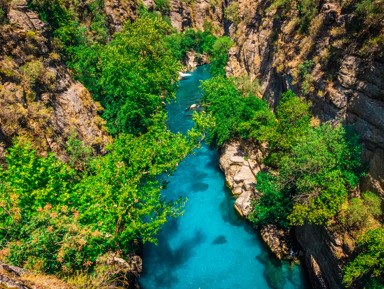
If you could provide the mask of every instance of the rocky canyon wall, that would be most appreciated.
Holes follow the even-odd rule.
[[[11,146],[15,138],[32,141],[35,147],[45,155],[48,150],[57,153],[59,157],[65,157],[64,150],[66,142],[71,133],[75,132],[80,139],[100,152],[109,140],[108,134],[104,126],[104,122],[98,114],[98,107],[93,101],[88,91],[83,85],[72,78],[66,67],[62,58],[53,47],[52,37],[48,25],[40,20],[37,14],[29,9],[25,1],[17,1],[10,5],[7,15],[9,24],[0,26],[0,101],[1,105],[0,116],[0,150],[3,154],[5,148]]]
[[[231,36],[237,44],[230,50],[229,60],[226,70],[228,76],[238,76],[246,74],[259,79],[264,91],[263,97],[268,100],[272,107],[276,107],[281,97],[281,93],[290,89],[312,102],[312,109],[316,117],[323,121],[335,122],[341,120],[354,125],[364,144],[363,160],[369,162],[369,172],[360,189],[373,191],[384,198],[384,52],[380,47],[366,46],[359,40],[348,38],[357,20],[353,14],[347,13],[335,3],[324,1],[317,16],[312,20],[308,34],[298,34],[297,15],[298,11],[294,11],[282,18],[276,17],[276,11],[265,12],[269,5],[269,1],[250,0],[252,1],[239,1],[239,13],[240,21],[235,32]],[[311,61],[309,75],[304,79],[298,69],[306,61]]]
[[[224,11],[232,3],[236,3],[237,23],[230,23],[224,18],[217,17],[216,25],[223,25],[221,31],[232,38],[236,45],[229,50],[229,60],[226,68],[227,76],[239,77],[245,75],[259,80],[263,90],[263,98],[267,100],[272,108],[276,108],[283,92],[292,89],[299,97],[304,97],[311,102],[314,115],[322,122],[330,121],[335,123],[341,120],[348,124],[353,124],[363,143],[363,161],[368,164],[368,173],[359,186],[362,191],[370,190],[384,198],[384,51],[376,44],[364,44],[364,39],[353,38],[353,30],[358,20],[355,15],[342,8],[340,2],[330,1],[321,1],[318,13],[312,21],[307,33],[298,33],[298,10],[292,9],[287,15],[275,10],[268,11],[271,1],[259,0],[240,0],[238,1],[222,1],[220,11]],[[296,237],[305,251],[304,256],[313,288],[344,288],[342,281],[342,268],[354,249],[354,239],[347,234],[339,235],[330,229],[306,225],[296,228]],[[250,206],[249,197],[256,193],[249,186],[252,175],[259,167],[254,169],[245,158],[244,145],[235,140],[224,145],[220,150],[220,165],[234,194],[240,195],[236,203],[236,208],[240,214],[247,215]],[[198,15],[197,10],[179,1],[171,1],[184,8],[173,10],[172,22],[180,30],[187,26],[198,27],[194,22],[191,15]],[[304,66],[307,71],[305,76],[299,69]],[[208,13],[205,17],[211,21],[213,17]]]

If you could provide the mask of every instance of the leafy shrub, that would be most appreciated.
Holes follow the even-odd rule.
[[[172,52],[176,59],[180,60],[184,58],[187,52],[192,50],[198,53],[203,54],[211,55],[213,46],[216,40],[216,38],[211,31],[196,31],[192,29],[188,29],[183,33],[173,33],[165,38],[165,44],[168,50]]]
[[[208,141],[212,146],[220,145],[227,140],[239,136],[245,138],[249,137],[253,131],[256,131],[271,119],[267,117],[272,115],[266,102],[251,94],[243,95],[238,89],[236,80],[232,78],[228,79],[218,76],[203,83],[202,88],[204,92],[202,102],[207,106],[207,110],[212,113],[216,120],[216,124],[209,137]]]
[[[230,38],[226,36],[225,36],[218,38],[213,45],[212,50],[212,56],[211,58],[213,62],[210,68],[210,72],[212,76],[224,76],[225,74],[225,67],[227,63],[228,59],[228,54],[229,50],[234,44]]]
[[[298,66],[301,83],[301,92],[304,94],[308,94],[313,86],[313,84],[314,80],[312,75],[311,74],[312,68],[314,67],[315,63],[311,60],[307,60],[302,64],[301,64]]]
[[[163,13],[168,12],[170,9],[170,0],[155,0],[156,8],[158,10]]]
[[[292,208],[292,199],[290,196],[290,191],[286,189],[280,189],[279,185],[278,178],[268,173],[261,172],[257,174],[256,181],[256,188],[260,195],[255,198],[252,202],[253,209],[248,216],[249,220],[256,226],[261,226],[271,224],[275,224],[280,227],[285,228],[290,227],[288,217]]]
[[[225,18],[231,22],[232,22],[236,28],[240,21],[239,8],[239,3],[237,2],[232,2],[225,10],[224,12]]]
[[[148,133],[137,136],[122,134],[108,148],[110,153],[103,157],[95,157],[91,159],[85,171],[76,171],[56,158],[52,153],[45,158],[38,156],[31,146],[17,143],[10,149],[5,157],[7,169],[0,169],[0,244],[3,248],[1,258],[10,263],[43,272],[58,273],[64,275],[71,274],[85,266],[92,269],[98,257],[109,252],[120,252],[124,255],[137,249],[135,240],[139,238],[146,242],[156,242],[156,236],[161,226],[171,217],[182,215],[183,199],[168,203],[159,193],[170,174],[175,171],[179,162],[198,145],[201,134],[198,130],[191,131],[189,139],[179,134],[175,135],[165,130],[165,115],[157,115],[156,126],[150,127]],[[73,154],[79,150],[79,143],[68,145]],[[206,126],[202,118],[198,121],[200,129]]]
[[[107,126],[111,134],[115,135],[122,132],[136,134],[145,133],[152,122],[152,115],[163,109],[161,95],[166,101],[174,97],[180,66],[177,60],[173,57],[172,52],[167,49],[164,40],[165,34],[169,32],[170,26],[159,18],[153,19],[145,17],[133,23],[127,23],[123,32],[115,34],[114,39],[106,46],[97,45],[87,48],[80,47],[75,50],[74,57],[70,65],[78,73],[77,77],[90,91],[94,99],[100,102],[105,109],[102,116],[107,122]]]
[[[279,173],[276,177],[259,176],[261,183],[257,185],[262,196],[253,203],[255,213],[252,214],[252,219],[256,225],[275,219],[280,226],[295,225],[302,225],[306,222],[314,224],[322,224],[336,215],[347,199],[349,190],[357,185],[361,175],[360,164],[361,144],[359,144],[357,135],[349,128],[338,126],[334,128],[329,125],[325,124],[317,128],[309,129],[297,140],[290,153],[281,159]],[[260,218],[255,214],[263,212]],[[367,200],[371,200],[371,196],[367,194]],[[287,216],[287,220],[282,217]]]
[[[368,230],[357,242],[359,254],[344,268],[344,276],[343,281],[348,287],[358,280],[360,280],[365,284],[364,288],[375,289],[383,288],[384,284],[384,230],[383,226],[378,228]]]
[[[322,1],[316,0],[300,0],[296,1],[284,0],[273,0],[272,5],[266,10],[269,11],[276,9],[282,9],[285,13],[289,13],[293,9],[293,5],[295,5],[299,12],[299,31],[302,33],[307,33],[309,29],[310,24],[313,18],[317,15],[319,6]]]
[[[373,193],[368,191],[363,193],[361,198],[352,198],[349,202],[345,218],[342,219],[343,222],[350,227],[355,226],[361,228],[369,227],[369,219],[372,217],[379,217],[382,213],[381,207],[382,203],[380,197],[379,197]]]
[[[364,23],[366,27],[371,28],[371,27],[376,28],[380,27],[381,24],[384,18],[384,5],[383,1],[363,0],[362,1],[358,1],[356,4],[356,8],[355,13],[359,15],[364,19]]]
[[[292,91],[288,91],[283,94],[276,111],[278,121],[274,123],[260,132],[260,139],[269,142],[270,148],[270,152],[268,156],[265,160],[267,164],[275,167],[279,167],[279,164],[282,158],[290,152],[292,148],[296,145],[299,138],[306,134],[307,130],[308,130],[311,118],[311,114],[309,106],[307,102],[298,98]]]
[[[106,43],[108,36],[106,23],[103,15],[104,11],[104,1],[100,0],[82,1],[70,1],[56,0],[52,1],[48,0],[33,0],[28,2],[31,8],[39,12],[41,19],[49,23],[53,30],[53,33],[56,38],[57,47],[61,47],[66,54],[71,54],[72,48],[81,45],[88,45],[93,42],[102,43]]]

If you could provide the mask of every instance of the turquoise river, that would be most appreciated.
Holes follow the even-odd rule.
[[[194,155],[188,156],[179,166],[178,170],[170,179],[170,183],[163,193],[167,199],[175,199],[181,196],[188,198],[184,215],[177,219],[171,219],[164,227],[158,237],[158,246],[150,244],[145,244],[143,254],[143,271],[140,282],[142,289],[258,289],[301,289],[308,288],[305,277],[300,266],[293,266],[279,262],[272,257],[257,233],[248,222],[238,217],[233,209],[234,201],[225,185],[224,175],[220,172],[217,150],[210,150],[204,145],[202,149],[196,150]],[[168,126],[171,131],[184,133],[194,125],[191,118],[192,112],[185,110],[191,105],[199,102],[201,96],[200,87],[200,81],[210,78],[208,65],[198,68],[187,77],[179,83],[179,89],[176,101],[168,105]]]

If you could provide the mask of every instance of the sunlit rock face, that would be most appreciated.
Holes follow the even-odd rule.
[[[0,152],[11,145],[15,138],[29,139],[43,155],[49,151],[56,152],[60,158],[65,158],[64,150],[67,139],[74,132],[87,144],[93,146],[98,152],[102,152],[104,147],[110,140],[104,126],[104,122],[98,114],[97,108],[88,91],[82,84],[74,80],[69,73],[62,58],[54,48],[48,24],[41,21],[35,12],[30,11],[25,1],[17,1],[10,6],[7,15],[10,25],[0,25],[0,63],[1,68],[0,93],[0,148]]]
[[[170,0],[170,9],[169,16],[171,20],[173,26],[176,27],[179,32],[183,31],[187,28],[196,28],[204,31],[205,27],[209,27],[207,25],[211,27],[214,34],[219,36],[224,35],[225,31],[225,20],[224,13],[225,3],[221,1],[216,1],[217,3],[214,3],[215,1],[203,0],[196,0],[193,5],[188,5],[185,1],[179,0]]]
[[[240,76],[246,74],[259,79],[264,92],[263,96],[270,104],[274,108],[278,105],[282,92],[290,89],[312,102],[314,114],[323,122],[328,121],[335,123],[341,120],[354,125],[364,144],[363,160],[370,163],[368,175],[362,183],[362,190],[370,190],[384,197],[384,171],[381,164],[384,163],[384,76],[384,52],[378,47],[371,47],[368,56],[357,53],[363,44],[352,41],[341,41],[353,26],[354,16],[345,12],[335,3],[326,3],[321,7],[320,12],[312,22],[309,32],[305,34],[299,34],[295,21],[298,11],[292,10],[290,15],[281,20],[273,16],[275,11],[265,12],[269,5],[267,1],[252,0],[250,1],[239,1],[239,16],[241,20],[236,29],[231,35],[236,44],[229,52],[229,60],[226,69],[228,76]],[[311,83],[307,90],[303,93],[302,81],[298,74],[298,68],[305,60],[312,60],[313,64],[310,74]]]

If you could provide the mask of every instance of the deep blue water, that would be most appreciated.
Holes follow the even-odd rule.
[[[233,207],[234,201],[224,183],[225,179],[218,166],[219,162],[217,152],[204,147],[188,157],[179,165],[178,171],[171,177],[169,186],[163,193],[167,199],[175,199],[181,196],[188,198],[184,215],[177,219],[171,219],[164,227],[158,237],[159,245],[145,244],[144,249],[143,272],[140,282],[143,289],[248,289],[255,288],[298,289],[307,288],[301,267],[282,264],[270,256],[267,249],[256,232],[251,225],[237,216]],[[185,110],[191,105],[199,102],[201,95],[199,88],[201,80],[209,79],[209,66],[203,66],[192,72],[192,76],[180,81],[180,86],[176,101],[168,106],[168,126],[171,131],[184,133],[194,125],[191,118],[192,112]]]

